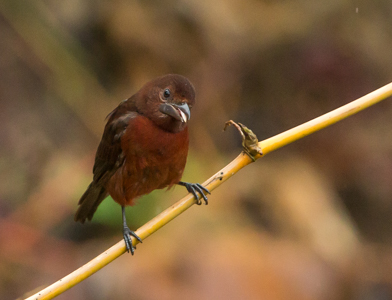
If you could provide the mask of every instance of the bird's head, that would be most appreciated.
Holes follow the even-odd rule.
[[[190,111],[195,102],[195,91],[193,86],[189,80],[181,75],[170,74],[155,79],[143,86],[139,92],[138,98],[136,101],[136,105],[138,112],[149,118],[156,124],[163,129],[172,132],[181,132],[187,125],[191,115]]]

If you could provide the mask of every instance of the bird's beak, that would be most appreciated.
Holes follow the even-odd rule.
[[[185,123],[190,119],[190,110],[188,104],[186,103],[180,105],[164,103],[159,106],[159,111],[172,117],[175,119]]]

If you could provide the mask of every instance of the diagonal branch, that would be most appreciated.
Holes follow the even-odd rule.
[[[354,114],[392,95],[392,82],[383,87],[337,109],[296,127],[258,143],[263,154],[257,154],[252,158],[255,160],[266,154],[337,122]],[[39,299],[51,299],[77,284],[102,268],[124,253],[126,250],[124,240],[122,240],[83,266],[46,288],[28,298],[28,300]],[[143,240],[195,204],[195,199],[190,193],[178,202],[164,211],[137,230],[136,234]],[[202,184],[211,191],[216,188],[244,167],[254,161],[243,151],[241,154],[225,167]],[[138,243],[133,237],[133,246]]]

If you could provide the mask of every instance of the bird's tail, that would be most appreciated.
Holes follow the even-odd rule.
[[[79,221],[84,224],[87,218],[90,222],[92,218],[100,203],[105,199],[108,194],[105,188],[98,184],[93,181],[89,186],[85,193],[82,196],[78,203],[79,206],[74,218],[75,221]]]

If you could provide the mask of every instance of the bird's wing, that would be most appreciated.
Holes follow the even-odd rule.
[[[94,181],[104,186],[110,178],[124,162],[124,157],[121,146],[121,138],[126,130],[130,120],[137,117],[139,115],[136,111],[132,102],[131,103],[132,98],[123,102],[113,111],[108,116],[108,120],[100,143],[96,155],[94,167],[93,166]]]

